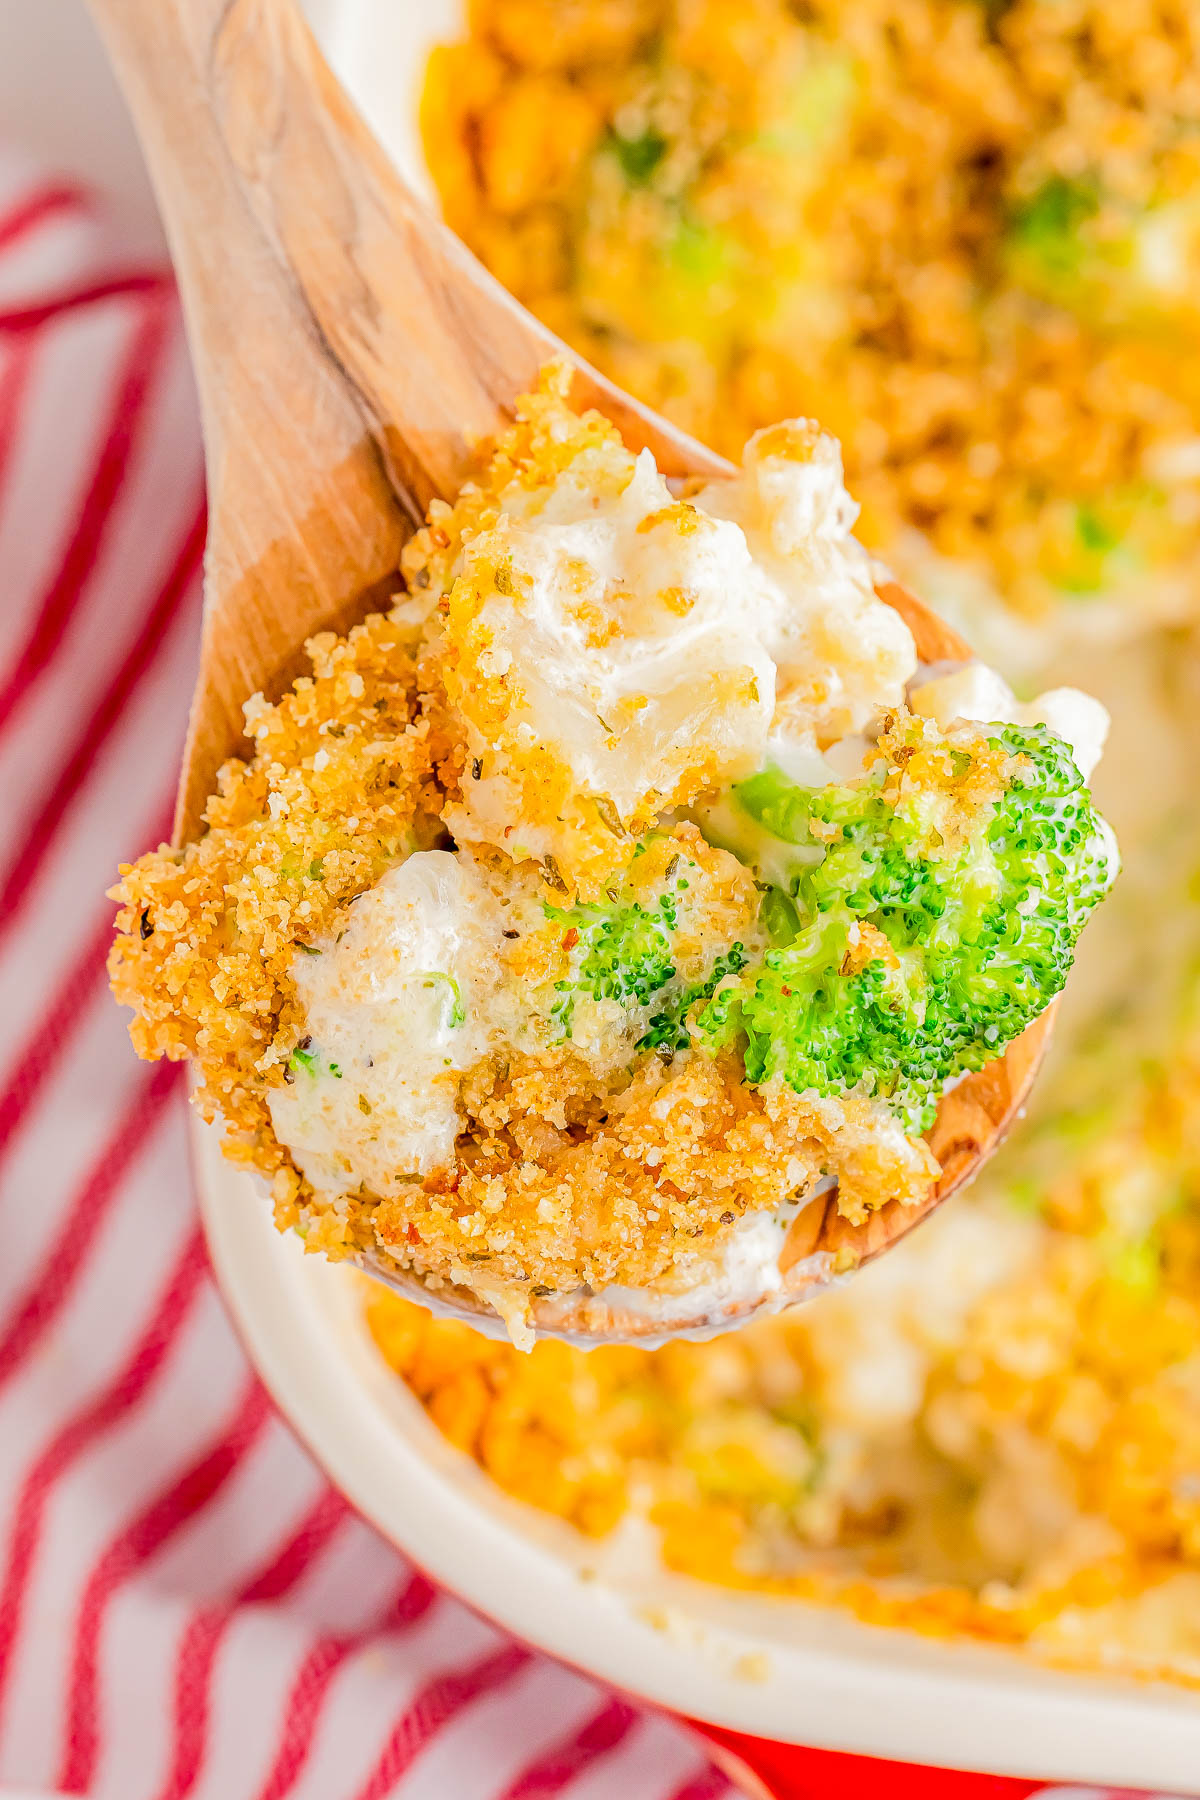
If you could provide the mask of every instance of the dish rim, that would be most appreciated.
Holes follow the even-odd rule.
[[[1200,1702],[1183,1686],[1050,1668],[1012,1650],[873,1626],[808,1602],[749,1595],[675,1575],[607,1572],[589,1579],[579,1573],[610,1555],[563,1523],[501,1493],[467,1455],[448,1445],[369,1339],[357,1306],[356,1273],[333,1267],[275,1231],[268,1204],[250,1176],[223,1161],[216,1131],[192,1117],[190,1141],[197,1195],[216,1278],[238,1334],[277,1407],[335,1486],[362,1516],[442,1587],[511,1635],[642,1702],[682,1717],[779,1742],[984,1773],[1188,1792],[1200,1763]],[[745,1658],[767,1660],[764,1680],[734,1673]],[[862,1706],[863,1680],[870,1681],[871,1706]]]

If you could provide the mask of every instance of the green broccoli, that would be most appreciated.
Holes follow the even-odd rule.
[[[296,1073],[300,1071],[315,1079],[322,1074],[322,1053],[312,1048],[312,1037],[305,1034],[291,1053],[286,1067],[285,1080],[294,1081]],[[340,1080],[344,1073],[336,1061],[328,1061],[324,1064],[330,1075]]]
[[[1006,244],[1013,272],[1028,288],[1058,299],[1080,280],[1081,269],[1091,252],[1085,229],[1100,213],[1100,195],[1096,183],[1089,178],[1069,179],[1054,173],[1013,207]]]
[[[700,1002],[709,1000],[725,977],[739,973],[747,964],[749,957],[743,943],[735,942],[726,950],[717,955],[706,978],[684,987],[670,997],[653,1016],[648,1029],[639,1042],[638,1049],[653,1048],[670,1055],[684,1047],[691,1041],[687,1021],[693,1009]]]
[[[1062,498],[1043,506],[1036,566],[1061,592],[1075,597],[1102,596],[1147,567],[1158,566],[1170,557],[1177,529],[1169,489],[1147,481],[1121,483],[1073,502]]]
[[[1164,189],[1138,198],[1106,189],[1093,173],[1071,178],[1052,172],[1030,191],[1018,196],[1012,205],[1004,245],[1004,265],[1009,278],[1028,293],[1075,312],[1090,325],[1121,330],[1156,328],[1193,311],[1200,208],[1190,188],[1174,193]]]
[[[665,890],[649,908],[638,901],[621,901],[609,906],[577,906],[569,910],[546,907],[547,916],[576,934],[580,953],[573,976],[559,981],[552,1016],[569,1038],[577,996],[614,1000],[627,1010],[651,1004],[674,978],[676,971],[672,956],[672,937],[676,927],[676,896]]]
[[[447,1023],[452,1028],[456,1028],[465,1022],[466,1014],[459,983],[445,971],[432,970],[421,972],[418,977],[424,988],[440,991],[447,1004]]]
[[[653,126],[649,126],[637,135],[625,136],[613,128],[604,142],[604,147],[616,157],[626,181],[633,187],[646,185],[669,149],[668,139]]]
[[[715,947],[704,976],[688,981],[679,974],[675,947],[680,910],[691,888],[703,881],[703,873],[692,859],[677,853],[669,858],[654,891],[635,899],[626,885],[607,905],[577,905],[567,910],[546,906],[547,917],[564,928],[574,955],[571,975],[558,981],[551,1016],[565,1038],[571,1038],[574,1010],[580,997],[616,1001],[626,1012],[647,1011],[650,1019],[637,1047],[678,1049],[689,1041],[684,1017],[696,1002],[709,998],[724,975],[742,969],[748,957],[741,943]]]
[[[917,751],[902,731],[866,779],[807,790],[771,769],[735,787],[733,797],[753,826],[795,848],[795,872],[787,888],[767,887],[762,921],[773,947],[693,1015],[693,1034],[714,1049],[740,1047],[750,1083],[782,1076],[795,1090],[834,1094],[860,1085],[892,1102],[909,1131],[927,1127],[948,1079],[990,1061],[1042,1011],[1066,980],[1078,934],[1113,876],[1110,842],[1066,746],[1044,727],[1005,726],[940,740],[941,765],[950,786],[972,780],[976,763],[1005,771],[996,792],[958,842],[939,832],[937,783],[911,782],[903,771]]]

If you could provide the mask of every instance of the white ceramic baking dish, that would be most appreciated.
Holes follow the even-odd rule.
[[[267,1203],[250,1178],[222,1161],[214,1132],[196,1125],[196,1164],[203,1213],[216,1273],[249,1351],[282,1411],[354,1506],[435,1578],[519,1637],[635,1695],[696,1720],[780,1741],[973,1770],[1185,1791],[1200,1777],[1200,1702],[1180,1690],[1046,1670],[1013,1653],[971,1644],[944,1645],[792,1601],[747,1596],[660,1571],[627,1539],[611,1554],[563,1524],[500,1493],[469,1458],[449,1447],[375,1349],[360,1315],[361,1276],[304,1254],[299,1240],[275,1232]]]
[[[796,1795],[780,1745],[799,1744],[968,1770],[1176,1791],[1200,1790],[1200,1699],[1178,1689],[1045,1670],[1017,1654],[970,1644],[942,1645],[902,1632],[878,1630],[821,1609],[725,1591],[660,1572],[626,1539],[615,1554],[498,1492],[470,1460],[449,1448],[378,1355],[361,1321],[355,1274],[304,1256],[298,1241],[279,1237],[252,1182],[222,1163],[212,1133],[196,1127],[196,1159],[203,1211],[217,1274],[249,1350],[279,1405],[343,1492],[378,1528],[437,1579],[520,1637],[636,1696],[704,1724],[767,1741],[739,1741],[739,1750],[780,1796]],[[424,181],[414,117],[421,71],[429,45],[456,30],[460,8],[446,0],[311,0],[309,10],[336,66],[375,129],[412,178]]]

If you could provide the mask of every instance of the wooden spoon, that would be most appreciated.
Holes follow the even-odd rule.
[[[576,368],[572,400],[604,411],[632,448],[648,447],[668,476],[724,477],[729,465],[585,366],[503,290],[405,185],[333,77],[292,0],[90,0],[142,138],[175,262],[201,399],[210,505],[202,650],[175,819],[178,842],[196,835],[220,763],[245,749],[241,705],[256,690],[276,697],[304,666],[303,644],[315,631],[344,628],[396,590],[399,550],[435,495],[453,499],[469,469],[471,442],[500,430],[547,360],[565,356]],[[1048,1012],[992,1066],[966,1079],[945,1098],[929,1138],[945,1172],[927,1202],[911,1208],[891,1202],[855,1228],[837,1214],[835,1195],[816,1200],[797,1217],[779,1260],[789,1301],[883,1252],[981,1166],[1024,1103],[1050,1032]],[[537,1329],[586,1339],[656,1337],[739,1322],[780,1295],[745,1299],[714,1320],[692,1316],[684,1293],[673,1316],[650,1319],[583,1294],[537,1303]],[[923,661],[969,657],[967,645],[907,591],[884,581],[879,593],[908,619]],[[373,1272],[427,1304],[433,1298],[485,1328],[500,1323],[485,1305],[461,1289],[433,1294],[382,1259]]]

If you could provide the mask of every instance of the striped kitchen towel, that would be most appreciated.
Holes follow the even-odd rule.
[[[188,1181],[182,1070],[137,1063],[104,980],[115,864],[166,836],[196,651],[205,514],[196,406],[169,272],[123,262],[85,195],[0,158],[0,1226],[0,1780],[27,1788],[137,1800],[384,1800],[605,1800],[716,1800],[732,1791],[684,1733],[518,1646],[431,1585],[351,1513],[276,1416],[228,1326],[208,1270]]]

